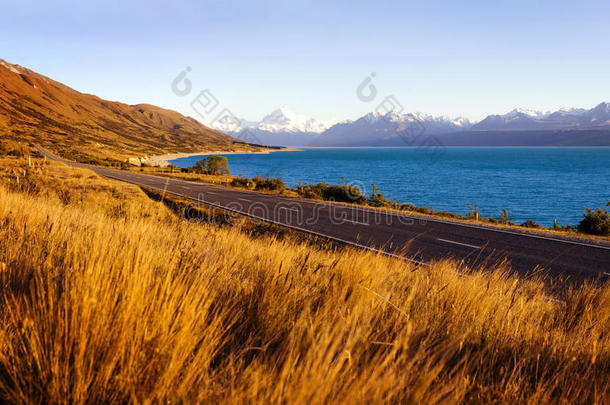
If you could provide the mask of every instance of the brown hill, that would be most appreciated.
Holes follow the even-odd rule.
[[[205,126],[193,119],[173,111],[146,104],[132,106],[118,102],[107,101],[93,95],[84,94],[21,66],[10,64],[0,59],[0,137],[9,140],[41,144],[61,154],[82,160],[97,160],[106,158],[123,160],[129,157],[180,152],[196,152],[210,150],[253,150],[258,148],[240,142],[229,136]]]

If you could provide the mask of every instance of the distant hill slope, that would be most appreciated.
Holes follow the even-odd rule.
[[[245,150],[256,149],[216,130],[206,127],[195,120],[173,111],[146,104],[132,106],[118,102],[107,101],[93,95],[84,94],[21,66],[10,64],[0,59],[0,133],[2,138],[19,141],[36,142],[57,151],[88,156],[121,159],[129,157],[176,152],[195,152],[209,150]]]

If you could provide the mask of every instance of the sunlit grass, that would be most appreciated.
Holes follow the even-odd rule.
[[[519,280],[500,267],[492,272],[461,268],[457,262],[443,261],[424,269],[402,261],[352,249],[333,251],[318,249],[292,238],[252,237],[238,229],[190,223],[172,214],[162,203],[150,201],[138,188],[97,177],[90,172],[53,165],[31,169],[38,188],[19,192],[7,168],[0,191],[0,400],[19,403],[62,402],[235,402],[310,403],[551,402],[607,403],[610,399],[610,289],[587,285],[565,291],[562,303],[548,300],[542,280]]]

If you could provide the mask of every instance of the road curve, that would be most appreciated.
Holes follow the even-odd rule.
[[[536,270],[545,270],[551,275],[567,275],[579,279],[610,279],[610,245],[603,242],[580,242],[561,238],[477,225],[409,215],[401,213],[271,195],[130,172],[71,162],[56,156],[40,147],[36,148],[49,159],[63,162],[71,166],[86,168],[106,177],[170,193],[202,203],[333,240],[403,258],[424,265],[433,260],[448,258],[461,260],[470,265],[494,265],[506,258],[514,270],[524,273]]]

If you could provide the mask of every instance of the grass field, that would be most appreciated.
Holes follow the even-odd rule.
[[[35,161],[31,168],[25,159],[2,158],[0,170],[0,402],[31,403],[167,402],[172,403],[266,402],[275,403],[491,403],[610,403],[610,288],[591,285],[563,288],[562,303],[548,299],[546,289],[552,282],[537,274],[527,279],[509,275],[506,264],[499,263],[488,269],[468,269],[455,262],[441,261],[426,269],[403,261],[349,248],[326,249],[288,235],[251,236],[246,227],[189,222],[174,214],[161,202],[151,200],[137,187],[104,179],[86,170]]]

